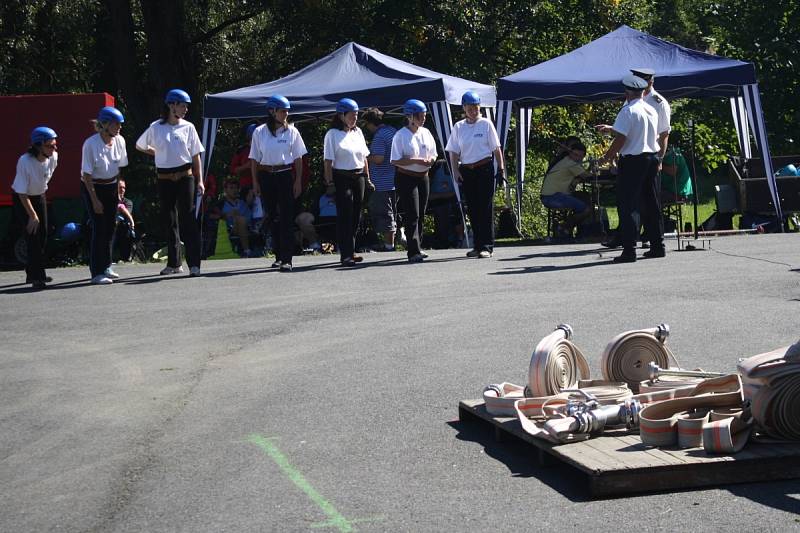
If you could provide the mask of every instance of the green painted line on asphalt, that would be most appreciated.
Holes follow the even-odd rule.
[[[352,524],[356,521],[367,521],[365,520],[348,520],[309,483],[305,478],[289,461],[286,457],[270,439],[257,434],[253,434],[248,437],[248,441],[254,444],[263,450],[278,466],[285,475],[301,490],[327,515],[329,519],[311,527],[334,527],[343,532],[351,532],[355,530]]]

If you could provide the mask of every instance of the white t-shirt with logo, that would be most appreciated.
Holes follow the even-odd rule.
[[[458,122],[454,125],[445,150],[459,155],[460,163],[471,164],[490,157],[500,145],[499,137],[493,124],[487,119],[480,116],[476,122],[471,124],[465,119]]]
[[[119,169],[128,165],[125,139],[119,135],[112,138],[110,146],[106,144],[99,133],[86,139],[83,145],[82,154],[81,173],[90,175],[97,180],[108,180],[116,177],[119,173]]]
[[[52,156],[46,159],[42,162],[35,157],[28,153],[23,154],[18,160],[15,179],[12,184],[12,190],[18,194],[34,196],[44,194],[48,187],[49,182],[57,165],[58,153],[54,151]]]
[[[252,136],[249,158],[259,164],[272,166],[289,165],[307,153],[305,144],[298,130],[291,124],[287,127],[278,127],[274,136],[265,123],[255,129]]]
[[[363,133],[360,128],[357,127],[348,131],[344,131],[340,129],[334,128],[328,130],[324,138],[324,159],[332,161],[332,165],[334,169],[345,170],[363,169],[366,163],[366,158],[370,153],[365,140]]]
[[[157,168],[172,168],[179,167],[192,162],[193,157],[205,151],[201,143],[194,125],[187,121],[180,119],[178,123],[174,125],[163,123],[159,120],[152,123],[139,138],[136,143],[137,149],[144,150],[150,148],[155,151],[155,163]]]
[[[392,164],[401,159],[421,159],[425,160],[436,159],[438,155],[434,138],[427,128],[420,126],[417,131],[412,133],[410,129],[404,127],[397,131],[393,138],[390,160]],[[395,165],[399,168],[405,169],[414,172],[426,172],[430,167],[425,165],[417,164],[409,165]]]
[[[656,110],[640,97],[626,103],[619,112],[613,125],[613,130],[626,136],[625,142],[620,151],[620,155],[638,155],[644,153],[657,153],[660,149],[657,137],[658,117]]]

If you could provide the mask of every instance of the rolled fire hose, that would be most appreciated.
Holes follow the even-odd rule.
[[[627,383],[634,392],[638,392],[640,383],[648,379],[649,375],[649,362],[655,362],[660,368],[668,368],[674,361],[674,366],[680,367],[674,355],[665,344],[669,334],[669,326],[663,323],[656,327],[648,329],[628,331],[615,336],[606,347],[602,355],[601,364],[602,375],[605,380],[623,382]]]
[[[751,408],[754,420],[760,431],[774,438],[795,441],[800,440],[800,340],[794,345],[782,348],[746,359],[738,364],[738,369],[742,376],[745,397],[751,400]]]
[[[573,334],[572,328],[567,324],[560,324],[553,332],[542,339],[535,348],[531,358],[528,376],[529,397],[542,397],[554,395],[567,388],[571,389],[576,387],[579,379],[589,379],[590,370],[587,360],[583,354],[570,340]]]
[[[528,417],[536,418],[545,417],[544,408],[548,405],[553,406],[558,405],[558,400],[566,400],[569,394],[559,394],[542,397],[525,397],[525,388],[511,383],[504,382],[499,384],[490,384],[484,388],[483,397],[487,412],[494,416],[517,416],[517,411],[514,404],[521,399],[520,408]],[[632,392],[625,383],[608,382],[603,380],[579,380],[576,387],[593,395],[601,405],[616,404],[632,396]]]

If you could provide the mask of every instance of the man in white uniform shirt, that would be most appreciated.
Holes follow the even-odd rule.
[[[643,189],[643,185],[653,180],[658,168],[658,160],[656,156],[660,149],[657,138],[658,120],[656,111],[642,99],[643,92],[647,85],[647,81],[629,74],[622,81],[625,91],[626,102],[618,114],[613,126],[601,125],[597,127],[602,131],[613,131],[615,138],[605,155],[599,160],[599,164],[609,163],[619,154],[620,156],[616,190],[619,219],[619,231],[623,250],[622,254],[614,259],[615,263],[636,262],[635,245],[637,240],[638,226],[635,215]],[[645,253],[645,257],[664,257],[663,235],[652,229],[658,228],[658,224],[653,222],[653,217],[660,217],[660,213],[654,208],[658,205],[649,188],[645,188],[643,200],[646,205],[646,216],[645,225],[649,230],[648,238],[651,242],[651,250]]]

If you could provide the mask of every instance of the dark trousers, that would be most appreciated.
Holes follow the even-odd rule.
[[[115,248],[119,255],[119,260],[126,261],[130,261],[131,259],[133,239],[132,240],[130,226],[127,221],[123,221],[117,220],[112,240],[112,259]]]
[[[337,226],[337,238],[341,261],[351,258],[355,250],[355,235],[360,222],[365,186],[365,179],[363,173],[344,172],[333,169],[333,178],[336,190]]]
[[[194,176],[185,176],[176,181],[165,179],[157,179],[157,186],[160,208],[160,216],[163,226],[167,229],[168,245],[168,259],[167,266],[175,268],[181,266],[181,238],[186,248],[187,262],[189,267],[200,267],[200,232],[194,214],[195,180]]]
[[[91,224],[92,233],[90,243],[90,272],[92,277],[102,274],[111,264],[111,245],[115,227],[118,198],[118,185],[115,179],[112,183],[105,184],[99,183],[94,184],[95,193],[103,208],[103,213],[99,214],[95,213],[90,196],[85,184],[81,182],[81,194],[87,214]]]
[[[416,177],[406,174],[399,170],[397,170],[395,180],[396,189],[400,197],[404,211],[403,221],[407,242],[407,257],[412,257],[421,253],[421,243],[423,235],[423,223],[429,195],[429,176]]]
[[[619,170],[616,188],[620,241],[624,249],[631,250],[635,248],[638,237],[639,219],[638,209],[643,195],[643,188],[652,181],[652,172],[657,171],[658,161],[653,153],[620,157]],[[657,239],[655,245],[663,247],[663,231],[662,236]],[[652,211],[653,205],[648,205],[648,211]],[[651,200],[648,193],[648,202]]]
[[[46,202],[45,194],[27,196],[40,221],[37,230],[32,234],[28,233],[26,226],[29,220],[29,215],[23,206],[19,196],[15,191],[12,195],[12,201],[16,214],[16,219],[23,222],[22,231],[26,241],[27,249],[27,261],[25,271],[29,282],[38,281],[45,281],[46,276],[45,269],[45,248],[47,240],[47,230],[48,226]]]
[[[661,211],[662,207],[661,190],[661,178],[658,172],[658,160],[654,157],[652,168],[648,169],[642,188],[640,200],[641,219],[644,229],[645,239],[649,241],[652,249],[663,249],[664,221]]]
[[[261,197],[265,212],[266,220],[271,224],[272,245],[277,261],[291,264],[295,245],[294,236],[294,207],[293,176],[291,169],[275,173],[260,170],[257,177],[261,190]]]
[[[480,167],[472,169],[461,166],[460,170],[463,182],[463,189],[467,205],[467,211],[471,224],[474,238],[473,249],[493,252],[494,234],[493,200],[495,191],[495,183],[492,163],[488,163]]]

